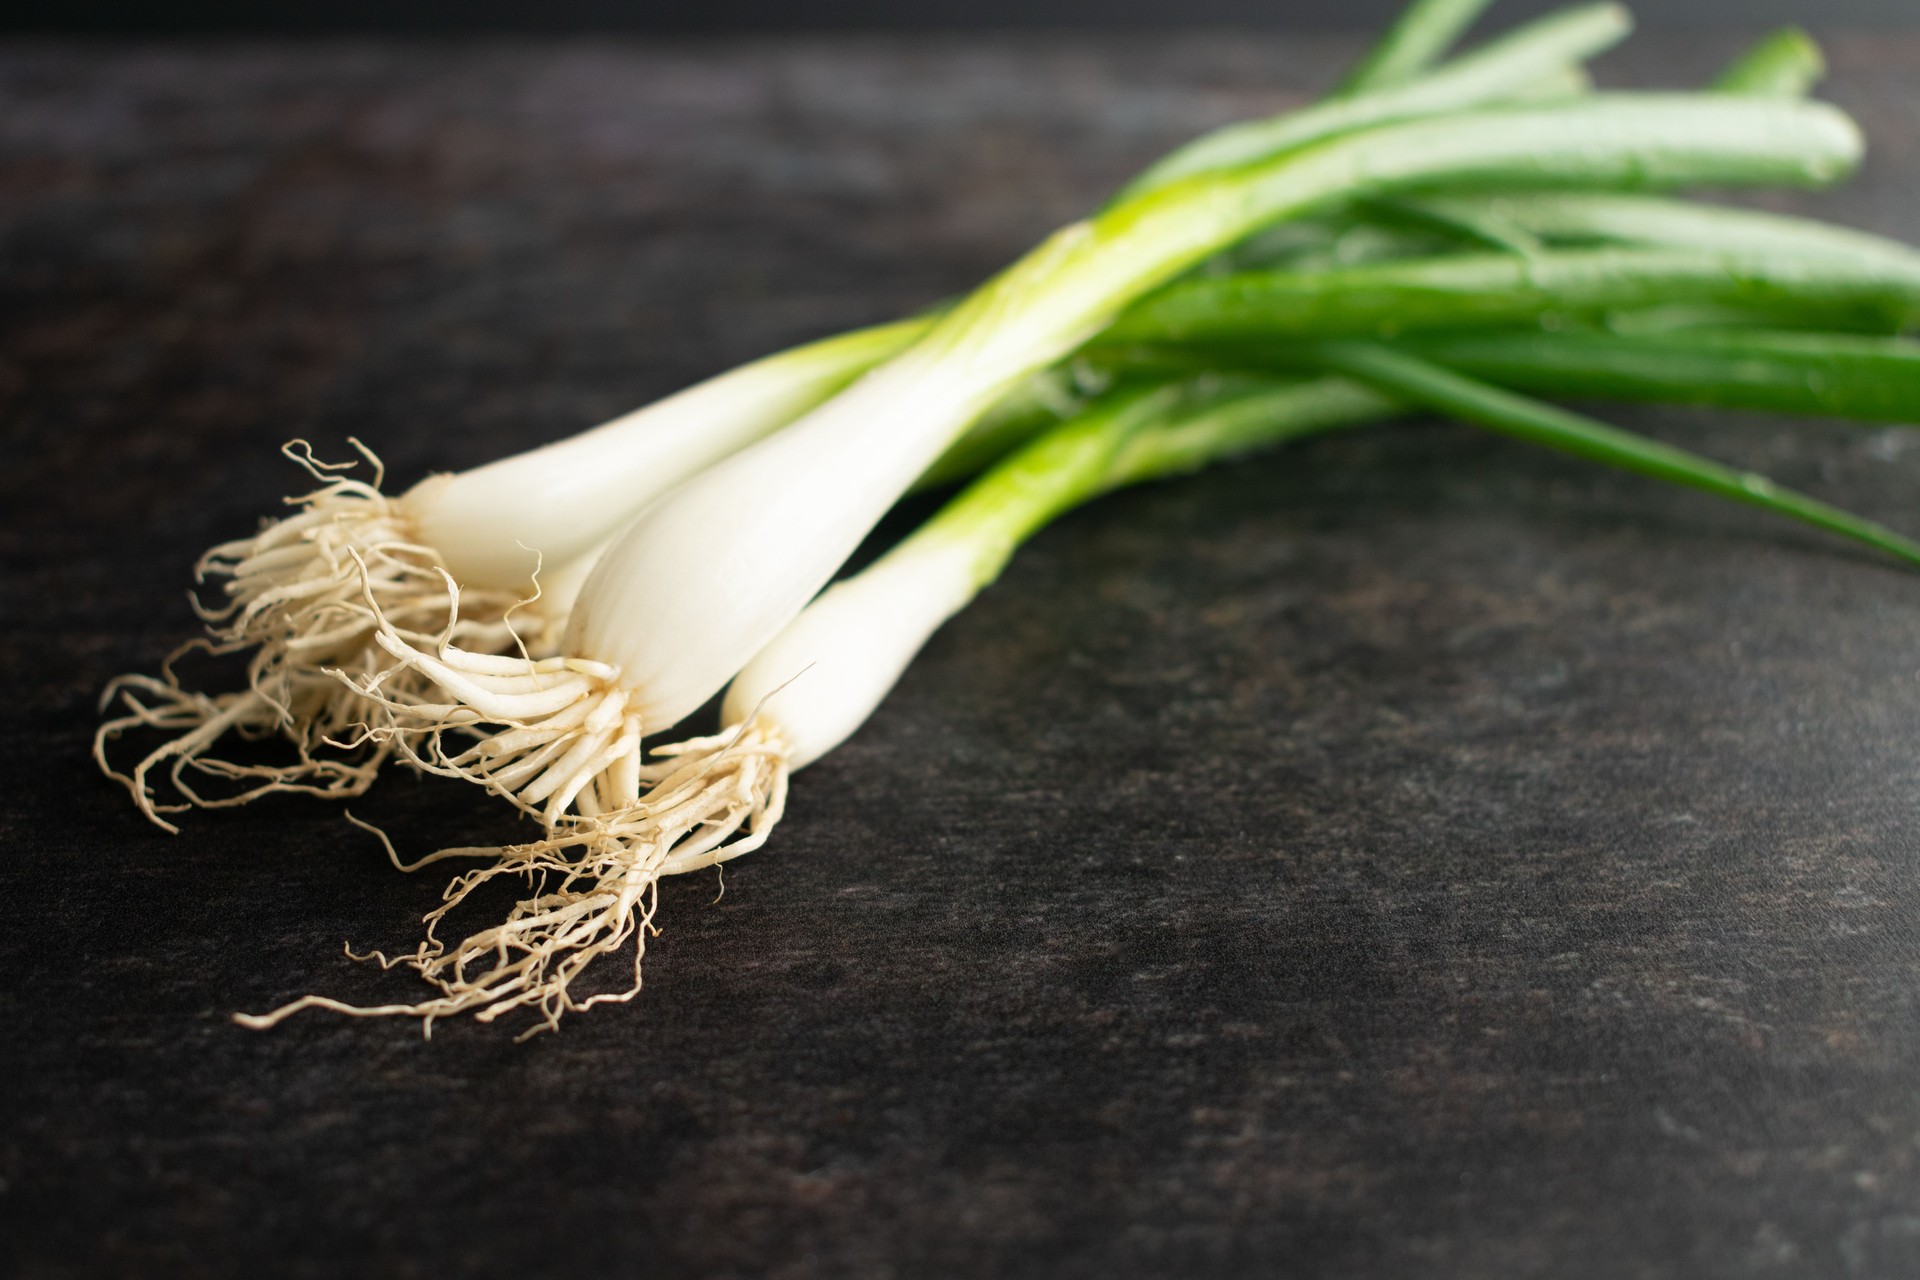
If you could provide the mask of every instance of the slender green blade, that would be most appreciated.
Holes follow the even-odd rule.
[[[1195,471],[1207,466],[1335,430],[1381,421],[1405,412],[1401,401],[1343,378],[1320,378],[1296,382],[1226,377],[1210,373],[1190,382],[1180,405],[1163,420],[1129,438],[1116,453],[1104,485],[1109,489]]]
[[[1890,270],[1910,270],[1920,259],[1920,252],[1896,240],[1815,220],[1652,195],[1624,193],[1510,193],[1401,196],[1428,209],[1437,217],[1493,215],[1540,238],[1558,244],[1612,243],[1727,253],[1826,255],[1887,264]]]
[[[1108,343],[1202,342],[1257,342],[1309,337],[1384,337],[1421,332],[1524,325],[1554,327],[1616,310],[1678,304],[1722,306],[1791,320],[1801,328],[1818,319],[1834,327],[1896,332],[1920,315],[1920,255],[1898,272],[1883,264],[1833,257],[1614,248],[1552,251],[1527,256],[1487,254],[1397,260],[1322,271],[1266,271],[1186,279],[1133,307],[1101,338]]]
[[[1712,87],[1717,91],[1730,94],[1767,97],[1801,98],[1807,96],[1826,74],[1826,62],[1819,45],[1802,29],[1791,27],[1774,32],[1752,48],[1717,78]]]
[[[1442,58],[1487,8],[1492,0],[1414,0],[1343,82],[1333,97],[1349,97],[1401,84],[1420,74]]]
[[[1567,11],[1532,23],[1479,51],[1397,88],[1325,103],[1275,117],[1229,126],[1204,136],[1164,157],[1123,189],[1114,202],[1119,203],[1196,174],[1220,171],[1265,161],[1321,141],[1371,127],[1533,97],[1543,81],[1553,85],[1571,67],[1623,38],[1631,24],[1619,6],[1604,4]]]
[[[1328,367],[1382,391],[1518,439],[1753,506],[1859,542],[1915,565],[1920,565],[1920,544],[1880,525],[1779,485],[1757,473],[1740,471],[1677,448],[1471,378],[1406,353],[1371,344],[1330,343],[1313,346],[1313,354]]]
[[[1537,394],[1693,404],[1898,423],[1920,423],[1920,344],[1907,340],[1818,333],[1742,330],[1713,332],[1675,332],[1652,335],[1592,333],[1452,334],[1409,339],[1403,344],[1408,353],[1502,385]]]

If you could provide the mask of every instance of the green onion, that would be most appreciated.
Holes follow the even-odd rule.
[[[1779,33],[1747,53],[1705,95],[1592,94],[1582,63],[1626,32],[1626,14],[1610,4],[1563,11],[1440,65],[1486,0],[1418,0],[1329,103],[1216,132],[1168,156],[1091,219],[1073,224],[941,313],[775,357],[648,411],[649,433],[599,432],[637,455],[673,444],[637,510],[632,458],[582,440],[383,500],[429,548],[351,536],[320,557],[362,589],[328,598],[310,632],[281,634],[284,649],[358,646],[327,694],[331,725],[354,703],[373,708],[363,740],[431,771],[477,782],[544,822],[544,838],[507,849],[443,850],[486,860],[456,883],[435,923],[478,887],[507,874],[541,882],[502,925],[407,960],[442,993],[424,1004],[359,1010],[311,997],[246,1023],[264,1027],[304,1007],[435,1017],[537,1009],[543,1025],[612,995],[576,1001],[568,987],[590,961],[647,930],[658,882],[759,848],[782,817],[790,777],[864,723],[932,632],[998,576],[1017,547],[1060,513],[1111,489],[1423,406],[1531,443],[1750,504],[1920,564],[1920,543],[1765,479],[1528,397],[1530,392],[1686,400],[1898,420],[1920,411],[1920,345],[1840,330],[1901,331],[1920,307],[1920,253],[1861,232],[1631,192],[1708,184],[1820,186],[1857,164],[1861,140],[1843,114],[1804,99],[1821,72],[1819,50],[1800,32]],[[975,473],[988,468],[919,530],[853,578],[825,586],[902,493]],[[284,631],[284,575],[325,513],[215,561],[235,579],[259,574],[262,618]],[[518,649],[505,602],[529,582],[534,546],[549,557],[544,604],[567,607],[564,636]],[[671,725],[722,690],[725,732],[641,751],[642,734]],[[228,707],[209,703],[159,758],[190,758]],[[346,790],[302,753],[307,775],[274,776],[266,789]],[[460,586],[493,588],[462,616]],[[157,722],[141,707],[118,724]]]
[[[437,655],[391,626],[375,639],[395,660],[440,689],[446,703],[381,702],[400,732],[430,735],[422,765],[479,781],[553,823],[575,809],[604,814],[639,802],[641,728],[672,725],[710,698],[800,611],[905,489],[989,407],[1029,375],[1062,359],[1138,297],[1264,225],[1373,194],[1447,180],[1642,186],[1701,180],[1818,183],[1839,176],[1858,158],[1859,138],[1844,115],[1818,104],[1694,96],[1631,95],[1401,123],[1338,138],[1261,165],[1185,178],[1064,230],[941,317],[917,343],[843,394],[780,432],[687,481],[642,512],[597,563],[571,614],[562,655],[545,663],[515,662],[444,646]],[[442,727],[502,726],[458,754],[438,754]]]
[[[443,993],[421,1004],[360,1008],[310,995],[261,1016],[237,1017],[246,1027],[267,1028],[303,1009],[324,1008],[355,1015],[409,1014],[425,1021],[468,1012],[486,1021],[528,1006],[542,1015],[536,1031],[594,1000],[573,998],[569,984],[591,961],[642,933],[659,879],[718,864],[763,846],[783,815],[789,774],[838,744],[868,717],[933,632],[997,576],[1015,547],[1063,511],[1120,486],[1195,469],[1212,461],[1384,417],[1396,411],[1394,402],[1340,379],[1287,382],[1206,377],[1190,385],[1119,389],[1000,462],[878,562],[826,591],[784,629],[732,684],[725,702],[726,733],[661,747],[640,780],[648,788],[637,804],[564,824],[539,841],[498,850],[454,849],[435,856],[486,857],[490,861],[456,881],[435,921],[498,877],[542,877],[546,890],[517,904],[506,921],[444,948],[423,949],[405,961]]]

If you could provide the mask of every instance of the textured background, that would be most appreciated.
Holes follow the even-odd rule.
[[[84,758],[95,693],[113,672],[152,665],[192,624],[181,594],[197,551],[248,526],[298,480],[275,446],[302,434],[337,456],[352,432],[380,449],[400,483],[561,434],[783,343],[902,312],[972,283],[1166,147],[1210,124],[1299,102],[1357,49],[1351,40],[1193,37],[639,45],[13,46],[0,52],[3,723],[0,729],[0,1271],[32,1276],[525,1274],[1487,1277],[1904,1276],[1920,1271],[1920,790],[1919,590],[1913,576],[1794,528],[1428,421],[1356,435],[1102,502],[1041,535],[979,604],[943,631],[863,733],[797,781],[789,819],[766,852],[667,888],[643,997],[520,1047],[499,1027],[301,1019],[261,1036],[226,1021],[312,989],[364,1001],[412,996],[411,980],[347,964],[340,943],[408,947],[441,882],[402,875],[326,806],[287,800],[154,832]],[[1914,529],[1913,433],[1649,410],[1616,417]],[[1868,127],[1876,158],[1845,194],[1786,203],[1920,239],[1920,38],[1836,37],[1837,95]],[[358,808],[414,851],[516,831],[456,786],[395,778]],[[1627,81],[1695,82],[1737,48],[1733,39],[1644,40],[1613,67]]]
[[[880,30],[1175,28],[1209,26],[1368,30],[1398,14],[1402,0],[1121,0],[540,0],[329,0],[323,3],[261,3],[257,0],[15,0],[0,21],[0,29],[78,32],[280,32],[308,34],[365,31],[447,33],[479,30],[641,32]],[[1912,26],[1918,20],[1911,0],[1783,0],[1637,0],[1635,14],[1652,29],[1794,21]],[[1541,13],[1577,0],[1501,0],[1494,10],[1500,22]]]

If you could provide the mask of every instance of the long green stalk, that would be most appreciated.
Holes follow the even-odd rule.
[[[1127,312],[1100,340],[1110,343],[1268,341],[1305,337],[1385,336],[1422,331],[1539,324],[1543,318],[1588,316],[1619,309],[1678,303],[1719,305],[1791,318],[1802,328],[1816,317],[1838,326],[1897,331],[1920,315],[1920,254],[1898,266],[1851,257],[1609,248],[1516,254],[1484,254],[1392,261],[1324,271],[1270,271],[1195,278],[1177,283]]]
[[[1712,91],[1736,95],[1804,99],[1824,74],[1825,62],[1821,49],[1802,29],[1788,28],[1772,33],[1742,55],[1713,82]],[[1504,251],[1527,253],[1540,248],[1538,240],[1518,224],[1462,199],[1440,204],[1385,201],[1374,211],[1395,220],[1439,230]],[[1415,14],[1411,10],[1402,22],[1414,22]],[[1584,75],[1584,69],[1575,68],[1576,74]]]
[[[1029,370],[1063,357],[1107,322],[1101,309],[1130,302],[1259,227],[1431,182],[1518,183],[1536,186],[1669,185],[1697,181],[1817,184],[1840,176],[1859,156],[1859,137],[1845,117],[1823,105],[1687,95],[1612,95],[1555,106],[1478,112],[1395,124],[1332,140],[1257,167],[1198,175],[1153,191],[1067,231],[942,318],[929,340],[950,348],[985,342],[1010,345],[1004,363]],[[982,368],[983,351],[967,357]]]
[[[1396,86],[1411,80],[1439,61],[1486,9],[1492,0],[1418,0],[1409,6],[1335,91],[1332,97],[1345,98]]]
[[[943,317],[925,342],[965,357],[977,370],[992,362],[1027,369],[1062,356],[1105,320],[1102,308],[1131,300],[1265,223],[1432,181],[1510,181],[1541,185],[1655,185],[1693,181],[1819,183],[1840,175],[1858,155],[1858,137],[1845,117],[1822,105],[1694,96],[1598,96],[1563,106],[1480,112],[1392,125],[1323,143],[1265,165],[1190,178],[1147,194],[1067,232]]]
[[[1490,206],[1486,198],[1463,197],[1449,200],[1423,201],[1405,198],[1381,201],[1361,211],[1363,215],[1393,225],[1417,227],[1469,244],[1530,257],[1543,249],[1541,238]],[[1739,96],[1806,98],[1825,71],[1822,50],[1802,31],[1791,27],[1768,36],[1746,52],[1715,80],[1711,91]],[[1737,247],[1714,242],[1710,237],[1688,242],[1708,249]],[[1572,68],[1573,74],[1585,76],[1584,68]]]
[[[1910,270],[1920,259],[1920,252],[1896,240],[1809,219],[1649,195],[1624,193],[1491,193],[1477,195],[1453,193],[1419,197],[1411,201],[1438,216],[1495,216],[1543,240],[1564,244],[1614,243],[1725,253],[1820,254],[1854,259],[1864,264],[1883,263],[1891,270]]]
[[[1123,189],[1114,202],[1123,202],[1186,177],[1265,161],[1316,142],[1387,123],[1477,108],[1511,99],[1530,97],[1544,80],[1549,82],[1627,35],[1631,20],[1617,4],[1603,4],[1566,11],[1532,23],[1474,53],[1399,87],[1323,103],[1266,120],[1253,121],[1215,131],[1163,158]]]
[[[1920,423],[1920,342],[1829,333],[1800,333],[1758,329],[1672,329],[1648,334],[1586,331],[1425,334],[1392,340],[1393,349],[1520,391],[1540,395],[1710,406],[1889,423]],[[1246,371],[1296,370],[1311,364],[1304,343],[1104,346],[1088,351],[1088,361],[1113,376],[1174,378],[1193,375],[1209,368]]]
[[[1781,487],[1760,474],[1740,471],[1566,410],[1483,383],[1409,354],[1373,344],[1330,343],[1313,346],[1313,355],[1328,367],[1390,395],[1426,406],[1517,439],[1757,507],[1868,545],[1913,565],[1920,565],[1920,543],[1812,498]]]
[[[1920,343],[1900,339],[1743,329],[1723,332],[1680,331],[1650,335],[1590,333],[1433,335],[1405,341],[1407,353],[1507,387],[1538,394],[1705,405],[1898,423],[1920,422]]]

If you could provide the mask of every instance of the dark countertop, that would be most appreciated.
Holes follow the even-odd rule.
[[[347,964],[340,942],[408,948],[442,880],[401,874],[325,805],[287,799],[154,832],[84,758],[101,683],[154,661],[191,626],[182,591],[198,551],[247,527],[297,481],[278,443],[365,437],[402,482],[562,434],[779,345],[910,309],[975,281],[1168,145],[1214,122],[1277,108],[1326,83],[1352,45],[1259,36],[682,44],[0,47],[0,289],[6,717],[0,802],[0,1269],[15,1274],[1591,1277],[1897,1276],[1920,1273],[1920,589],[1911,575],[1794,527],[1432,422],[1368,432],[1109,499],[1049,529],[926,653],[862,733],[796,782],[790,817],[766,852],[666,888],[642,997],[520,1046],[498,1027],[303,1018],[261,1035],[226,1020],[312,989],[361,1000],[412,997],[414,981]],[[1664,410],[1615,417],[1915,530],[1913,433]],[[1867,126],[1875,159],[1846,192],[1780,202],[1920,239],[1920,37],[1834,38],[1835,96]],[[394,778],[357,808],[414,850],[513,830],[462,787]],[[1614,80],[1696,82],[1738,45],[1705,37],[1643,44],[1610,64]]]

